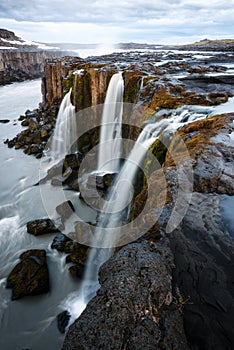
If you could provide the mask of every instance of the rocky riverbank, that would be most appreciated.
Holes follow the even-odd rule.
[[[233,154],[234,112],[210,116],[213,107],[226,102],[233,96],[233,75],[225,64],[234,62],[234,53],[197,57],[190,53],[179,54],[172,51],[139,54],[131,53],[89,58],[85,61],[78,58],[66,57],[55,60],[47,59],[43,81],[43,102],[39,109],[27,113],[22,122],[27,128],[13,139],[7,141],[9,147],[21,148],[40,157],[54,126],[59,105],[64,94],[72,88],[72,100],[78,112],[93,105],[104,102],[106,90],[111,76],[121,68],[125,85],[124,102],[140,105],[142,113],[132,113],[132,120],[125,121],[131,125],[124,130],[126,137],[136,139],[144,122],[153,118],[157,111],[158,117],[167,120],[180,108],[185,108],[182,122],[188,121],[188,106],[198,107],[199,118],[180,128],[169,144],[162,139],[151,148],[161,165],[161,170],[153,170],[149,184],[142,183],[131,210],[131,219],[136,218],[142,211],[150,192],[150,209],[144,216],[144,223],[148,216],[155,217],[155,223],[141,239],[122,248],[118,248],[112,258],[101,267],[99,277],[101,288],[82,314],[68,330],[64,343],[63,349],[89,349],[93,347],[103,349],[197,349],[231,349],[234,342],[231,325],[234,321],[234,281],[233,266],[234,262],[232,226],[228,226],[223,215],[222,202],[225,196],[234,196],[233,176],[234,172]],[[97,144],[99,132],[95,113],[91,115],[89,132],[79,139],[78,148],[81,153],[72,155],[73,162],[67,164],[69,159],[59,166],[60,178],[66,173],[79,171],[78,156],[82,157]],[[74,263],[73,274],[81,277],[88,252],[65,236],[58,234],[53,242],[53,248],[70,255],[68,260]],[[52,180],[55,184],[58,174],[54,167],[43,181]],[[183,186],[187,173],[190,187]],[[63,178],[58,186],[68,186]],[[37,153],[28,151],[36,145]],[[80,126],[86,121],[79,119]],[[163,211],[158,218],[157,211]],[[148,161],[147,172],[151,169]],[[137,124],[140,128],[130,127]]]

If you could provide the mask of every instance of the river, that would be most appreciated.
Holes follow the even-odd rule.
[[[48,235],[37,237],[30,235],[26,232],[26,225],[27,221],[47,216],[41,198],[39,186],[33,186],[39,179],[40,160],[24,154],[22,150],[10,149],[3,143],[5,139],[14,137],[23,128],[17,118],[28,109],[35,109],[41,100],[40,80],[33,80],[0,87],[0,119],[10,119],[9,123],[4,124],[0,123],[0,153],[1,167],[0,172],[1,176],[0,189],[0,349],[15,350],[25,349],[36,350],[46,349],[57,350],[62,347],[63,337],[57,329],[56,315],[63,311],[63,305],[68,295],[72,295],[78,288],[78,283],[70,277],[68,269],[65,265],[65,256],[49,248],[54,235]],[[46,249],[50,279],[51,291],[47,294],[34,297],[27,297],[11,302],[11,290],[5,288],[7,277],[18,261],[19,255],[29,249]]]

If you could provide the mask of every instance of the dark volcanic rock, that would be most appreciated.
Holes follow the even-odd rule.
[[[69,271],[70,273],[73,277],[81,279],[83,277],[84,271],[84,266],[80,264],[75,264],[77,265],[74,265],[70,267],[69,266]]]
[[[44,234],[58,232],[59,230],[49,218],[45,218],[43,219],[39,219],[31,221],[27,223],[27,232],[36,236],[42,235]]]
[[[10,120],[8,119],[0,119],[0,123],[5,124],[10,122]]]
[[[43,250],[29,250],[20,255],[20,261],[14,268],[9,275],[7,279],[7,288],[12,288],[12,300],[18,299],[27,296],[31,296],[49,292],[49,276],[48,269],[46,261],[46,252]]]
[[[88,247],[79,243],[75,241],[71,241],[67,242],[65,247],[64,252],[69,254],[66,259],[66,261],[67,263],[72,262],[76,264],[80,264],[80,265],[84,266],[88,256],[89,251]]]
[[[152,208],[156,208],[156,201],[166,188],[168,197],[158,221],[159,229],[162,235],[167,235],[174,258],[175,268],[173,272],[173,289],[176,302],[183,316],[186,336],[189,344],[189,348],[193,350],[202,349],[232,349],[234,342],[233,332],[231,326],[234,322],[234,245],[232,237],[231,227],[226,225],[219,208],[219,204],[224,194],[233,195],[234,187],[233,176],[234,172],[233,161],[233,142],[230,136],[234,129],[233,122],[234,113],[219,115],[192,123],[180,129],[180,134],[185,142],[190,155],[189,161],[193,168],[194,181],[191,197],[186,193],[177,204],[173,224],[177,222],[177,228],[167,234],[164,230],[167,226],[178,197],[178,178],[177,170],[170,158],[173,148],[176,149],[177,165],[186,169],[185,155],[179,142],[171,143],[164,165],[164,170],[167,183],[161,190],[157,180],[161,181],[156,171],[148,188],[153,191]],[[134,209],[135,214],[139,213],[146,197],[145,189],[137,198]]]
[[[71,316],[69,312],[66,310],[62,312],[58,315],[57,316],[57,325],[59,330],[62,334],[65,333],[66,328],[69,322]]]
[[[188,349],[184,333],[181,315],[172,300],[171,274],[173,266],[171,253],[166,244],[150,245],[145,241],[131,244],[123,248],[100,268],[100,279],[101,287],[95,298],[90,301],[86,309],[69,329],[64,342],[63,350],[88,349],[159,349]]]
[[[52,243],[51,246],[52,249],[56,249],[57,251],[64,252],[67,241],[68,242],[72,241],[71,239],[62,233],[58,233],[54,238]]]
[[[172,251],[175,257],[174,284],[177,291],[177,296],[183,306],[184,323],[186,335],[191,349],[232,349],[234,342],[234,336],[232,327],[234,320],[234,244],[227,232],[221,218],[219,210],[219,196],[198,193],[194,193],[187,213],[182,222],[176,230],[171,233],[169,237]]]

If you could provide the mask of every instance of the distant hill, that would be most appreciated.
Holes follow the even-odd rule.
[[[175,48],[183,50],[195,50],[214,51],[234,51],[234,39],[226,39],[216,40],[204,39],[202,40],[194,43],[183,45],[179,45],[175,46]]]
[[[49,50],[54,50],[59,49],[58,47],[50,46],[43,44],[24,40],[20,37],[16,36],[14,32],[4,29],[0,28],[0,50],[2,51],[6,50],[15,51],[26,51]]]
[[[57,47],[63,50],[70,50],[89,49],[95,49],[102,45],[101,43],[99,44],[91,44],[71,43],[41,43],[42,45],[53,46]],[[127,43],[117,43],[112,46],[116,49],[132,50],[139,49],[153,49],[162,48],[166,47],[163,45],[159,45],[143,43],[138,43],[131,42]]]

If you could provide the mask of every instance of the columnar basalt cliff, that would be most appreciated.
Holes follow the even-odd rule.
[[[31,52],[17,52],[6,50],[3,52],[0,51],[0,85],[2,85],[17,81],[22,81],[28,79],[33,79],[42,77],[44,69],[45,59],[49,57],[53,57],[62,55],[58,52],[39,51]]]

